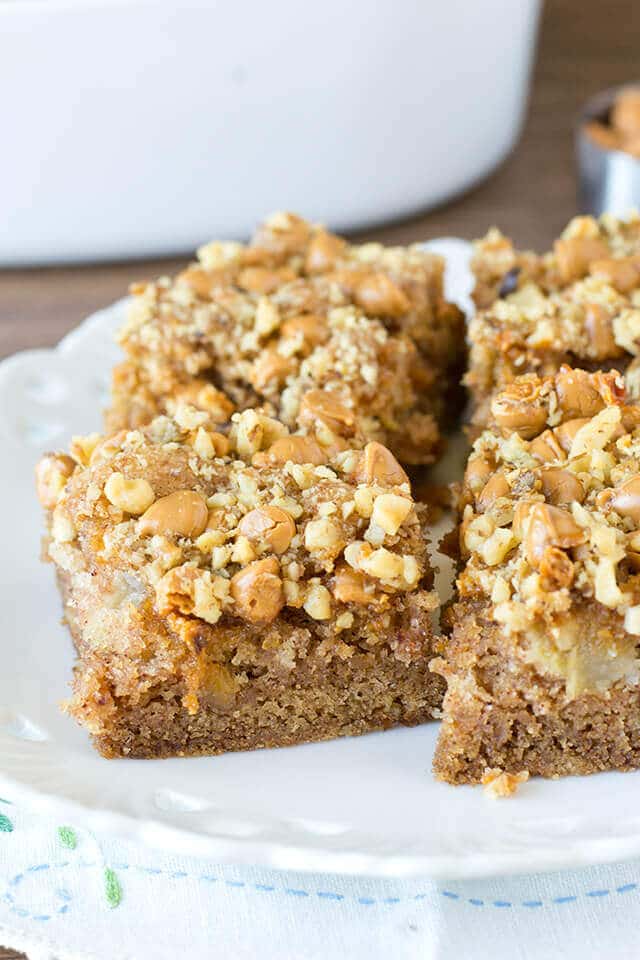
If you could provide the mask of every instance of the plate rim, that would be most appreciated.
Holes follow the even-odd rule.
[[[198,828],[198,823],[178,825],[148,815],[117,811],[87,800],[81,801],[27,783],[5,772],[0,757],[0,789],[16,805],[21,804],[33,811],[75,821],[97,832],[103,832],[156,849],[216,859],[220,862],[263,866],[275,869],[360,876],[373,876],[390,879],[426,877],[437,879],[466,879],[543,871],[614,862],[640,855],[640,820],[623,835],[612,837],[602,833],[591,836],[570,834],[559,837],[540,837],[525,849],[518,847],[511,850],[436,853],[392,854],[323,848],[317,835],[312,843],[296,837],[289,844],[273,837],[221,835]],[[0,387],[13,368],[27,358],[71,354],[87,340],[95,329],[114,322],[116,315],[121,317],[129,298],[124,297],[92,313],[69,332],[54,347],[33,348],[17,352],[0,361]],[[457,238],[443,238],[427,245],[439,252],[454,244],[460,257],[469,256],[470,244]]]

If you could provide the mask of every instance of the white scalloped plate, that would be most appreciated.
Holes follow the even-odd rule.
[[[112,832],[170,850],[281,868],[389,876],[467,876],[568,867],[640,854],[639,774],[611,774],[555,782],[531,781],[510,801],[492,801],[478,788],[453,788],[435,782],[429,770],[438,724],[315,745],[210,758],[155,761],[104,760],[94,752],[85,733],[57,710],[57,703],[67,695],[73,659],[70,641],[60,622],[61,611],[51,568],[38,562],[41,515],[33,492],[32,469],[41,450],[64,445],[71,434],[98,429],[109,368],[119,355],[110,336],[124,315],[122,302],[91,317],[55,349],[23,352],[0,364],[1,502],[4,508],[0,574],[1,645],[0,650],[0,793],[73,823]],[[468,294],[467,245],[457,240],[437,245],[450,257],[450,293],[461,300]]]

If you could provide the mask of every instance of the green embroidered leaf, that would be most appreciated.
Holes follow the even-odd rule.
[[[0,814],[0,832],[12,832],[14,828],[12,822],[6,815]]]
[[[61,842],[64,846],[70,849],[75,849],[77,845],[77,837],[73,829],[67,826],[62,826],[58,828],[58,835]]]
[[[11,801],[8,800],[4,798],[0,797],[0,802],[3,803],[10,805],[11,805]]]
[[[105,891],[107,901],[112,908],[118,907],[122,899],[122,888],[115,872],[109,868],[105,868]]]

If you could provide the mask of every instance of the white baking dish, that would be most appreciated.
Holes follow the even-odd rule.
[[[540,0],[323,0],[319,2],[243,0],[38,0],[0,1],[0,263],[45,262],[157,254],[190,249],[211,235],[242,236],[265,212],[285,206],[344,230],[403,215],[440,202],[490,172],[512,147],[523,117]]]

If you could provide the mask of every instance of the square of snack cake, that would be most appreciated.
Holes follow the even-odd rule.
[[[444,682],[427,669],[433,652],[432,616],[438,605],[427,555],[426,508],[413,502],[406,475],[389,450],[373,440],[358,450],[328,447],[311,434],[291,434],[283,423],[251,410],[236,415],[229,429],[214,427],[206,414],[182,403],[173,418],[161,416],[142,429],[76,439],[68,455],[45,455],[37,470],[38,493],[47,515],[46,557],[55,564],[68,624],[79,656],[67,709],[90,733],[103,756],[155,757],[204,754],[302,743],[429,720],[441,702]]]
[[[541,379],[531,374],[516,380],[492,401],[490,424],[473,445],[461,491],[460,562],[456,601],[447,614],[451,633],[444,644],[443,657],[433,666],[448,682],[434,766],[437,776],[452,783],[478,782],[487,768],[551,776],[640,767],[640,407],[627,404],[622,376],[614,372],[592,374],[564,367],[555,376]]]
[[[555,374],[563,363],[589,370],[614,368],[625,373],[629,395],[640,400],[640,218],[635,215],[624,221],[605,214],[599,220],[581,216],[571,221],[550,252],[540,255],[516,250],[511,241],[494,229],[476,245],[472,264],[476,279],[474,298],[479,311],[469,324],[469,368],[465,381],[472,395],[474,423],[482,427],[488,419],[491,397],[516,377],[530,372],[543,376]]]
[[[118,335],[126,360],[115,369],[107,430],[141,426],[160,413],[169,413],[180,398],[217,414],[228,398],[239,409],[260,406],[294,429],[303,415],[316,412],[313,398],[320,392],[348,407],[369,439],[385,443],[403,463],[418,464],[433,462],[441,447],[440,427],[459,405],[464,345],[463,317],[457,307],[446,302],[443,291],[444,260],[419,246],[387,247],[374,243],[355,245],[292,214],[279,213],[266,220],[249,244],[212,242],[198,250],[198,261],[176,276],[134,286],[128,321]]]

